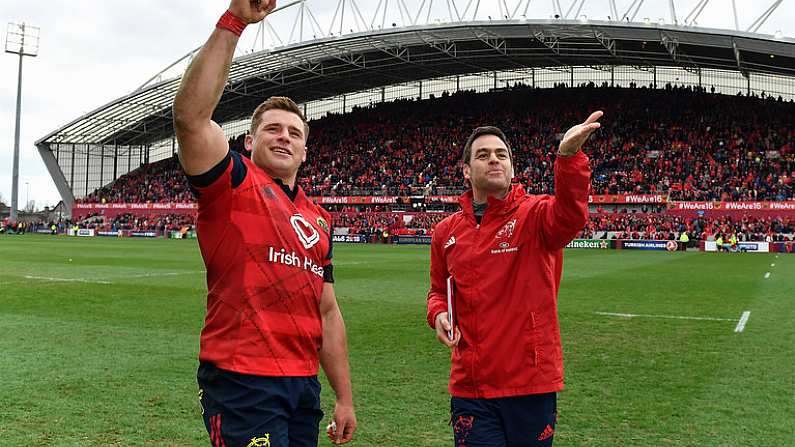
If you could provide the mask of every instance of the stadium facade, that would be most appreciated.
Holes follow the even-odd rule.
[[[214,116],[231,138],[246,131],[251,111],[271,95],[288,95],[300,103],[309,118],[350,111],[353,107],[405,98],[426,98],[460,90],[494,91],[519,83],[537,88],[549,88],[562,83],[572,86],[590,82],[619,86],[638,85],[662,89],[667,83],[711,89],[724,94],[763,94],[795,100],[795,39],[755,32],[777,10],[778,0],[745,31],[695,27],[703,1],[683,20],[677,19],[673,0],[669,20],[637,19],[642,2],[635,1],[623,15],[609,1],[608,20],[593,20],[579,14],[585,0],[575,0],[565,12],[558,1],[552,1],[554,14],[545,19],[527,16],[529,0],[520,1],[514,8],[500,7],[501,20],[480,14],[471,0],[464,8],[448,0],[449,20],[431,20],[431,0],[425,22],[420,22],[426,2],[411,10],[403,0],[397,1],[399,14],[388,15],[388,2],[379,1],[369,26],[355,0],[340,0],[326,34],[305,1],[294,6],[297,12],[288,44],[278,41],[274,48],[263,48],[266,34],[279,38],[267,21],[258,28],[255,38],[263,47],[237,57],[232,64],[229,82]],[[133,92],[80,117],[37,141],[36,146],[68,209],[79,199],[141,166],[173,156],[178,150],[172,123],[171,106],[184,68],[198,49],[180,59]],[[408,11],[417,11],[413,21]],[[346,33],[348,23],[356,26]]]

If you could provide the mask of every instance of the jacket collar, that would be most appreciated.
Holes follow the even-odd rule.
[[[513,210],[519,205],[519,200],[526,195],[524,188],[521,184],[512,184],[509,192],[505,198],[501,200],[489,196],[487,200],[488,206],[486,213],[493,213],[504,214]],[[470,189],[459,197],[459,203],[465,216],[470,216],[474,219],[473,202],[473,191]]]

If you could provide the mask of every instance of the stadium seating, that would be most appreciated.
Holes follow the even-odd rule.
[[[465,92],[422,102],[400,101],[355,110],[345,115],[331,115],[313,122],[308,159],[301,172],[301,183],[309,195],[363,195],[456,194],[463,190],[459,165],[462,144],[473,127],[494,123],[504,129],[514,147],[518,181],[527,184],[532,193],[549,193],[553,189],[551,171],[556,145],[556,135],[583,119],[591,109],[605,109],[604,127],[586,147],[594,167],[593,194],[648,193],[670,194],[671,200],[785,200],[793,198],[795,167],[795,130],[789,125],[795,117],[795,105],[783,101],[739,96],[735,97],[677,88],[662,90],[583,87],[571,89],[536,90],[518,87],[515,91],[484,94]],[[188,202],[194,200],[175,158],[142,167],[91,194],[81,202]],[[242,135],[230,140],[232,148],[245,154]]]
[[[592,194],[661,194],[671,201],[792,201],[795,171],[795,104],[772,98],[717,95],[698,89],[670,87],[660,90],[644,88],[612,88],[590,84],[575,88],[533,89],[518,85],[507,90],[483,94],[465,91],[424,101],[402,100],[356,109],[344,115],[333,114],[312,122],[308,158],[299,175],[301,185],[310,196],[361,196],[456,195],[464,190],[460,170],[461,148],[472,128],[490,124],[503,128],[512,144],[516,166],[516,181],[525,184],[531,193],[554,193],[552,169],[559,134],[597,108],[606,111],[602,128],[586,146],[593,168]],[[698,234],[728,230],[758,235],[792,233],[792,222],[785,218],[761,218],[706,221],[656,214],[661,208],[637,214],[594,214],[583,236],[616,231],[626,235],[656,235],[666,240],[683,230]],[[137,169],[79,201],[83,203],[183,203],[195,201],[175,156]],[[407,220],[388,206],[354,207],[333,207],[335,226],[348,228],[351,233],[372,234],[382,231],[428,232],[446,213],[420,213]],[[101,224],[105,226],[168,226],[161,215],[156,223],[130,214]],[[229,140],[230,148],[249,156],[243,145],[245,134]]]

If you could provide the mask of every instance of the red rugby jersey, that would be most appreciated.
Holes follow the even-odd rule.
[[[225,170],[206,187],[196,187],[199,207],[197,229],[200,248],[207,270],[207,314],[201,335],[200,360],[210,362],[222,369],[248,374],[267,376],[312,376],[318,373],[322,328],[319,304],[324,281],[324,267],[331,264],[330,214],[309,200],[299,187],[293,202],[281,186],[248,159],[230,151],[231,163],[226,159]]]

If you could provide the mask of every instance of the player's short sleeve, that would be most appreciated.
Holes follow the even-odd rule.
[[[333,268],[334,267],[332,262],[333,258],[333,234],[332,219],[329,213],[323,210],[322,214],[322,218],[325,219],[328,224],[328,229],[329,247],[328,252],[326,256],[323,261],[324,277],[324,282],[330,283],[334,283]]]
[[[197,197],[200,206],[211,202],[225,193],[233,190],[242,184],[247,174],[248,169],[240,154],[230,150],[224,158],[215,166],[205,173],[195,176],[187,175],[188,180],[192,190]]]

